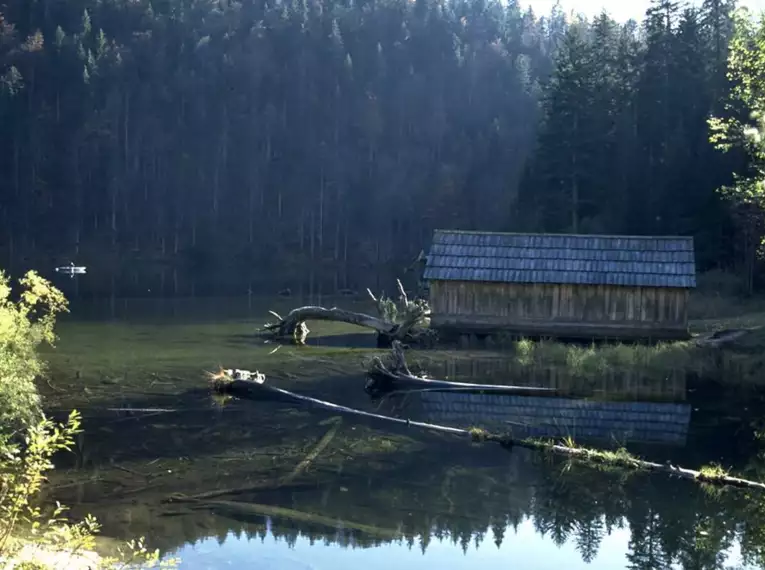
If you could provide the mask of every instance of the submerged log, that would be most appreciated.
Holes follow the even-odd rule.
[[[193,502],[228,495],[235,495],[263,491],[274,491],[278,489],[289,488],[293,489],[314,488],[314,485],[303,483],[294,483],[295,479],[305,471],[308,467],[331,442],[337,433],[341,424],[341,418],[337,417],[332,421],[332,425],[325,435],[320,439],[316,445],[300,463],[288,475],[275,479],[269,479],[245,486],[230,488],[221,488],[192,495],[187,495],[175,492],[162,502]],[[261,383],[264,379],[261,374],[255,373],[254,377]]]
[[[752,331],[749,329],[725,329],[723,330],[699,336],[694,341],[694,345],[701,347],[721,348],[733,344],[738,340],[748,335]]]
[[[427,378],[414,375],[410,370],[406,361],[403,346],[401,342],[395,340],[391,342],[390,364],[386,365],[380,357],[374,357],[369,366],[367,383],[365,389],[371,395],[375,396],[383,393],[402,390],[435,391],[463,391],[487,393],[516,394],[539,394],[554,395],[557,391],[553,388],[533,387],[468,383]]]
[[[288,341],[297,344],[304,344],[310,331],[306,325],[306,321],[330,321],[341,322],[372,329],[378,333],[378,346],[389,346],[393,340],[412,342],[418,342],[422,339],[430,336],[431,332],[423,328],[424,320],[431,314],[427,303],[422,300],[409,301],[401,282],[397,280],[400,296],[400,307],[394,302],[382,296],[378,299],[368,290],[369,295],[377,305],[379,316],[375,317],[367,314],[345,310],[336,307],[328,308],[317,306],[305,306],[294,309],[284,317],[273,311],[269,311],[279,322],[264,325],[262,331],[281,341]]]
[[[217,392],[228,394],[242,399],[259,400],[266,398],[276,398],[282,401],[303,404],[341,414],[352,415],[377,420],[390,424],[395,424],[424,429],[438,433],[468,438],[473,441],[497,443],[506,448],[519,447],[546,452],[591,464],[595,463],[610,466],[660,473],[708,484],[765,490],[765,483],[730,476],[718,469],[704,469],[697,471],[666,463],[662,464],[639,459],[622,450],[617,452],[605,451],[565,445],[536,439],[518,439],[506,434],[494,434],[478,428],[465,429],[421,422],[398,418],[367,412],[298,394],[268,385],[262,375],[256,373],[256,380],[245,380],[216,376],[212,381],[212,388]]]
[[[388,540],[395,540],[401,537],[401,532],[396,529],[378,527],[344,519],[337,519],[319,514],[300,511],[279,506],[230,501],[206,501],[195,504],[194,509],[209,510],[220,515],[239,520],[246,520],[251,517],[263,517],[282,518],[311,524],[315,524],[335,529],[339,528],[351,530]]]

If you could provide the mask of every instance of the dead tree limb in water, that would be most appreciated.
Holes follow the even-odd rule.
[[[747,335],[752,331],[749,329],[727,329],[702,335],[693,340],[695,345],[701,347],[720,348],[731,344]]]
[[[270,479],[246,486],[231,488],[223,488],[192,495],[174,493],[162,502],[191,502],[223,496],[250,493],[260,491],[272,491],[286,487],[294,489],[309,488],[315,488],[315,485],[305,484],[295,484],[294,480],[300,475],[333,440],[341,425],[341,418],[337,417],[333,420],[330,428],[309,453],[296,467],[292,472],[285,476],[275,479]],[[253,376],[258,381],[262,380],[262,376],[257,373]]]
[[[486,393],[519,394],[537,394],[554,395],[557,391],[552,388],[499,385],[466,383],[420,377],[413,374],[407,364],[402,343],[394,339],[391,346],[390,363],[387,367],[380,357],[375,356],[370,363],[368,373],[368,379],[365,389],[371,396],[393,391],[417,390],[470,391]]]
[[[304,344],[309,332],[306,321],[329,321],[342,322],[371,329],[377,332],[379,346],[389,346],[393,340],[398,340],[415,343],[430,336],[431,331],[423,326],[430,313],[427,303],[423,300],[409,301],[402,284],[397,280],[400,296],[400,306],[383,296],[378,299],[368,290],[370,297],[376,304],[379,316],[375,317],[364,313],[350,311],[334,307],[306,306],[294,309],[284,317],[272,311],[269,311],[279,322],[266,324],[261,331],[278,340],[292,342],[296,344]]]
[[[334,529],[339,527],[390,540],[396,540],[403,534],[399,530],[373,526],[349,520],[342,520],[318,514],[305,512],[278,506],[251,503],[228,501],[200,501],[193,508],[197,510],[209,510],[220,515],[232,517],[236,520],[241,520],[256,516],[288,519],[323,526]]]
[[[337,413],[377,420],[387,423],[419,428],[438,433],[459,436],[482,442],[495,442],[506,448],[521,447],[545,452],[592,464],[600,464],[617,467],[660,473],[708,484],[765,490],[765,483],[730,476],[718,469],[704,469],[697,471],[676,466],[669,463],[662,464],[639,459],[623,451],[611,452],[570,446],[534,439],[515,439],[510,435],[494,434],[478,428],[465,429],[390,417],[363,411],[312,398],[267,385],[263,375],[255,373],[254,380],[247,380],[218,376],[212,380],[212,388],[218,392],[249,400],[261,400],[265,398],[276,398],[281,401],[303,404]]]

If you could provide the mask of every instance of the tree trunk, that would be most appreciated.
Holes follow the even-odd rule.
[[[278,340],[287,340],[299,344],[304,344],[309,331],[305,323],[310,320],[343,322],[375,330],[378,335],[378,346],[390,346],[394,340],[404,340],[410,342],[419,342],[433,337],[429,328],[418,330],[424,320],[430,313],[427,303],[421,300],[410,303],[400,281],[397,282],[401,298],[400,308],[391,301],[383,298],[378,299],[368,290],[369,295],[377,305],[379,317],[337,308],[326,308],[318,306],[305,306],[294,309],[284,317],[270,311],[280,322],[264,326],[263,332],[272,335]],[[396,314],[402,316],[399,322],[393,322],[391,316],[394,305]]]
[[[571,190],[572,194],[571,215],[572,233],[578,233],[579,229],[579,190],[577,172],[577,153],[575,147],[572,151],[571,166]],[[578,115],[575,114],[574,119],[574,129],[575,137],[578,133]]]
[[[375,330],[379,335],[393,337],[401,327],[396,323],[391,323],[364,313],[358,313],[337,308],[326,308],[318,306],[305,306],[294,309],[283,318],[275,313],[272,313],[280,319],[279,323],[265,326],[265,330],[270,331],[279,339],[287,339],[292,340],[299,344],[304,344],[309,331],[305,322],[310,320],[344,322],[350,324]]]

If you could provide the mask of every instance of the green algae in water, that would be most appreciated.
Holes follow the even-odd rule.
[[[254,323],[237,320],[217,323],[169,322],[162,324],[134,322],[107,323],[67,321],[58,328],[59,340],[56,349],[44,354],[50,363],[50,380],[42,386],[51,407],[60,408],[115,403],[127,397],[153,392],[170,394],[201,387],[205,372],[230,367],[258,370],[288,386],[333,375],[362,373],[360,364],[378,351],[368,348],[347,348],[278,346],[265,342],[254,335]],[[317,330],[317,334],[342,334],[348,331],[348,325],[338,326],[330,322],[326,327]]]
[[[146,495],[157,497],[183,489],[199,490],[217,485],[231,486],[231,481],[266,479],[291,471],[314,442],[318,429],[315,415],[299,408],[270,403],[213,402],[205,390],[204,372],[223,365],[260,370],[281,386],[346,392],[366,403],[360,363],[377,349],[315,346],[300,347],[267,345],[253,335],[254,323],[237,320],[213,323],[186,318],[160,324],[152,322],[99,323],[70,321],[61,326],[59,347],[50,356],[56,409],[76,407],[85,411],[87,433],[87,465],[99,471],[99,481],[109,472],[117,483],[104,485],[104,499],[118,500],[127,485],[140,488],[139,481],[125,481],[125,472],[110,467],[114,463],[135,473],[147,473]],[[361,425],[347,451],[332,448],[317,459],[313,472],[336,472],[340,463],[350,457],[388,453],[405,446],[392,436],[373,436]],[[176,412],[154,415],[106,413],[105,407],[166,408]],[[313,327],[315,336],[348,333],[349,326],[329,323],[327,327]],[[85,479],[93,480],[91,473],[83,473]]]

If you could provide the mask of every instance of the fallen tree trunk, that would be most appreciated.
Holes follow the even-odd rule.
[[[387,322],[367,314],[354,312],[336,308],[329,309],[318,306],[305,306],[294,309],[284,317],[271,313],[280,319],[278,323],[265,325],[264,329],[273,333],[275,337],[281,340],[291,340],[299,344],[304,344],[308,333],[310,332],[305,324],[306,321],[329,321],[342,322],[375,330],[378,334],[390,336],[394,335],[399,325]]]
[[[272,400],[290,403],[298,403],[337,413],[385,421],[401,425],[432,429],[440,433],[451,433],[457,435],[463,435],[467,433],[465,430],[412,421],[405,419],[391,417],[364,411],[301,395],[269,385],[265,381],[265,377],[257,372],[254,380],[217,376],[212,379],[212,389],[218,393],[227,394],[242,399],[258,401],[263,400]]]
[[[463,391],[489,393],[514,394],[539,394],[554,395],[557,391],[552,388],[466,383],[420,377],[414,375],[410,370],[407,364],[402,343],[394,339],[391,344],[391,351],[390,356],[391,364],[387,365],[378,357],[374,357],[369,365],[368,378],[365,388],[369,394],[375,396],[386,392],[411,390],[426,391]]]
[[[279,322],[266,324],[261,331],[271,336],[276,340],[304,344],[310,331],[306,325],[306,321],[330,321],[341,322],[372,329],[378,333],[378,346],[389,346],[393,340],[397,340],[415,343],[430,336],[429,330],[422,327],[424,320],[430,313],[427,303],[421,300],[410,302],[400,281],[397,280],[401,302],[400,308],[392,301],[382,296],[378,299],[368,290],[370,297],[376,304],[380,316],[376,317],[367,314],[336,308],[326,308],[318,306],[305,306],[294,309],[284,317],[273,311],[269,311]]]
[[[730,476],[717,469],[703,469],[699,471],[683,468],[668,463],[662,464],[639,459],[622,450],[617,452],[605,451],[570,446],[534,439],[515,439],[510,435],[494,434],[478,428],[465,429],[396,418],[363,411],[312,398],[267,385],[262,374],[254,373],[254,380],[245,380],[221,376],[216,376],[212,381],[212,387],[216,392],[228,394],[242,399],[259,400],[266,398],[275,398],[282,401],[303,404],[337,413],[367,418],[395,424],[419,428],[439,433],[469,438],[473,441],[492,442],[498,443],[506,448],[521,447],[545,452],[585,462],[667,474],[694,481],[718,485],[757,489],[765,491],[764,483],[739,478]]]

